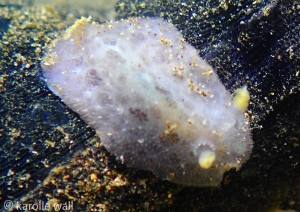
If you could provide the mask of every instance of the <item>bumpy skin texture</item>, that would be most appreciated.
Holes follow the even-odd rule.
[[[75,111],[91,126],[97,130],[101,139],[107,149],[122,161],[136,168],[150,170],[161,178],[177,183],[196,186],[210,186],[217,185],[222,179],[224,172],[230,168],[235,167],[239,169],[242,163],[248,159],[252,144],[252,140],[249,134],[248,120],[244,116],[244,112],[232,104],[232,97],[219,80],[217,76],[209,65],[197,55],[196,49],[186,43],[179,31],[171,25],[158,18],[146,19],[131,19],[104,25],[91,24],[90,19],[82,18],[69,28],[65,37],[61,40],[55,41],[51,46],[44,60],[43,73],[51,90],[63,99],[66,104]]]

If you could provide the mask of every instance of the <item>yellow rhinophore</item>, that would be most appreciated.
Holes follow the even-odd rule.
[[[210,168],[213,162],[215,161],[216,157],[215,153],[211,151],[206,151],[202,152],[199,158],[199,164],[201,168],[206,169]]]
[[[247,86],[245,86],[241,88],[235,90],[235,97],[233,99],[233,105],[237,108],[242,111],[246,110],[249,104],[250,99],[250,95],[247,89]]]

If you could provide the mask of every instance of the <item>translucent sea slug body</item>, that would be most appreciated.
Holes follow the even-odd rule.
[[[195,49],[186,42],[179,31],[169,23],[157,18],[131,19],[99,25],[91,22],[90,18],[82,18],[67,30],[65,37],[52,43],[43,61],[43,72],[49,87],[56,95],[60,96],[67,105],[75,111],[91,126],[96,129],[105,147],[113,154],[125,163],[139,169],[151,170],[159,177],[177,183],[196,186],[208,186],[217,185],[222,179],[224,172],[230,168],[235,167],[239,169],[244,161],[248,159],[253,141],[250,136],[248,120],[244,116],[244,110],[247,106],[249,101],[249,95],[246,88],[239,89],[234,100],[229,92],[224,87],[211,67],[199,57]]]

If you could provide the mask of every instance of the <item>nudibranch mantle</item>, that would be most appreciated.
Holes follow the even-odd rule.
[[[52,42],[49,46],[42,64],[43,72],[47,85],[57,95],[89,125],[95,129],[107,150],[126,164],[138,169],[149,170],[161,178],[169,180],[175,183],[194,186],[215,186],[222,180],[224,172],[234,167],[238,170],[248,158],[251,151],[252,145],[249,122],[245,114],[250,97],[246,87],[238,89],[234,97],[227,91],[210,65],[198,56],[196,49],[186,42],[182,35],[175,27],[159,18],[133,18],[101,25],[83,17],[67,30],[65,36]]]

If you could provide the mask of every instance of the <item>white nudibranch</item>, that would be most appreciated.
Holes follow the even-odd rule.
[[[139,169],[150,170],[159,177],[180,184],[196,186],[214,186],[220,183],[226,170],[235,167],[237,171],[249,157],[252,146],[252,141],[248,119],[244,115],[249,103],[250,96],[246,86],[236,90],[234,98],[224,87],[211,67],[203,59],[198,56],[196,49],[186,42],[181,33],[172,25],[158,18],[133,18],[116,22],[111,22],[101,25],[91,21],[91,18],[81,18],[72,27],[68,28],[64,37],[53,42],[49,46],[42,64],[43,74],[50,89],[57,95],[72,109],[80,115],[84,121],[96,130],[107,150],[126,164]]]

